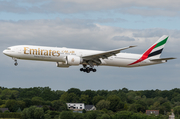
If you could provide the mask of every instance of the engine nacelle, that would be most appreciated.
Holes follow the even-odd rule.
[[[56,65],[58,67],[67,68],[71,65],[66,64],[68,63],[61,62],[57,62]]]
[[[72,55],[68,55],[66,58],[68,66],[69,65],[78,65],[83,62],[82,58],[81,58],[78,56]]]

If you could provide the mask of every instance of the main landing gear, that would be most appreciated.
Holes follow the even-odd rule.
[[[84,72],[89,73],[92,71],[92,72],[96,72],[97,70],[92,67],[93,68],[89,67],[85,67],[88,65],[83,65],[83,68],[80,68],[80,71]]]
[[[90,73],[90,71],[95,72],[96,72],[96,69],[91,68],[87,67],[88,68],[80,68],[80,71],[87,72],[85,73]]]
[[[17,60],[16,58],[13,58],[14,62],[15,62],[14,65],[17,66],[18,65]]]

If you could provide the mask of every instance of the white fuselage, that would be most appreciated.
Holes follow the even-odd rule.
[[[57,62],[66,62],[66,57],[70,55],[74,55],[80,57],[91,55],[104,52],[104,51],[87,50],[77,49],[66,48],[50,47],[37,46],[27,45],[20,45],[18,46],[13,46],[3,51],[4,54],[13,58],[19,59],[30,60],[46,61]],[[117,54],[104,59],[100,58],[101,62],[100,66],[101,65],[109,66],[126,67],[134,67],[150,65],[156,64],[163,63],[162,61],[150,61],[149,59],[143,60],[143,61],[136,64],[130,65],[132,63],[136,61],[141,58],[142,55],[138,54],[123,53],[119,53]],[[82,62],[81,64],[83,64]]]

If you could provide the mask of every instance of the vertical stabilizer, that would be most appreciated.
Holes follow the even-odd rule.
[[[146,55],[148,57],[146,58],[156,59],[160,58],[160,56],[163,50],[169,36],[165,35],[163,35],[160,39],[147,50],[143,55]]]
[[[143,61],[144,60],[148,58],[153,59],[159,59],[165,45],[169,36],[165,35],[164,35],[156,42],[154,42],[156,43],[152,45],[147,51],[143,53],[142,57],[138,60],[128,65],[133,65]]]

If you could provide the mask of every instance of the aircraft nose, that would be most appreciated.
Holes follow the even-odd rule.
[[[3,50],[3,54],[5,54],[5,50]]]
[[[5,50],[4,49],[3,54],[5,54]]]

